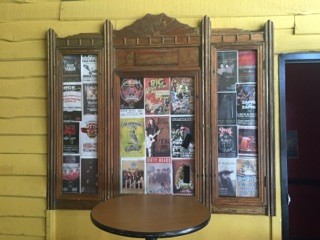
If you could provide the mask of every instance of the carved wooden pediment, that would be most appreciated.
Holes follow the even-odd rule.
[[[114,30],[114,37],[147,37],[166,36],[170,36],[193,35],[198,35],[200,31],[196,28],[193,28],[185,24],[180,23],[179,21],[173,18],[167,16],[167,15],[163,13],[156,15],[148,14],[142,18],[136,21],[131,25],[124,28],[120,30]]]

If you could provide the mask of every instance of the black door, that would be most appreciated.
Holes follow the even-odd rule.
[[[303,53],[299,54],[286,54],[280,56],[280,121],[281,143],[281,172],[282,202],[283,239],[298,240],[311,240],[320,239],[320,141],[320,54],[314,53]]]

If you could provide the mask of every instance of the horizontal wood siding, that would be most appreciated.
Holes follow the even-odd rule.
[[[25,175],[30,176],[46,176],[47,168],[46,158],[47,158],[46,154],[39,154],[33,153],[29,154],[21,153],[23,154],[12,153],[10,154],[0,154],[0,176],[7,176],[11,175],[12,176],[17,175],[21,176]],[[1,210],[0,213],[1,215]]]
[[[298,35],[309,34],[320,34],[320,25],[318,24],[320,20],[320,14],[313,14],[309,15],[299,15],[295,16],[295,31],[294,33]]]
[[[46,215],[45,211],[46,207],[46,203],[45,199],[42,198],[44,197],[32,197],[34,198],[26,197],[18,197],[20,198],[9,196],[5,196],[7,197],[0,197],[0,216],[3,217],[27,217],[44,218]]]
[[[60,5],[59,1],[51,2],[21,1],[20,4],[18,0],[14,2],[9,2],[1,3],[0,10],[0,22],[16,21],[37,20],[39,21],[44,20],[57,20],[59,17],[59,11]]]
[[[212,28],[236,28],[250,30],[259,30],[269,18],[275,24],[275,92],[278,88],[277,63],[278,53],[305,51],[320,51],[320,1],[316,0],[256,1],[249,0],[223,1],[203,0],[199,1],[187,0],[164,1],[160,0],[74,1],[46,0],[1,0],[0,7],[0,195],[0,240],[44,240],[46,235],[46,217],[47,125],[47,47],[46,36],[49,28],[53,29],[62,37],[83,33],[101,32],[106,19],[110,20],[115,29],[122,29],[148,13],[155,14],[163,13],[193,27],[197,27],[204,16],[210,16]],[[58,224],[50,220],[47,229],[49,237],[58,236],[58,239],[75,239],[82,240],[89,239],[88,234],[97,239],[105,239],[105,236],[89,225],[88,212],[74,211],[65,213],[58,212],[55,218]],[[221,215],[220,222],[214,222],[201,239],[209,239],[213,236],[217,239],[242,239],[236,231],[225,234],[219,230],[232,219],[241,220],[240,218]],[[269,227],[269,220],[262,219],[266,233],[270,229],[270,236],[265,236],[265,239],[281,239],[281,216],[277,215]],[[247,224],[243,223],[242,236],[250,240],[249,227],[252,222]],[[280,194],[277,194],[277,208],[280,208]],[[72,231],[66,224],[66,220],[73,223]],[[277,103],[275,109],[276,114],[279,109]],[[276,104],[278,96],[276,91],[275,96]],[[278,179],[280,170],[276,169]],[[254,219],[248,216],[249,222]],[[274,121],[277,123],[277,114]],[[276,152],[279,153],[279,145]]]
[[[4,234],[6,235],[2,234],[4,235],[0,235],[0,240],[45,240],[46,238],[42,236],[33,236],[17,235],[10,235]]]
[[[128,18],[135,19],[139,18],[147,13],[152,13],[154,14],[163,12],[171,16],[176,18],[188,16],[202,17],[205,15],[219,17],[230,17],[249,16],[253,17],[266,16],[275,16],[290,15],[320,12],[320,2],[316,0],[303,1],[299,0],[281,1],[271,0],[273,1],[266,0],[262,1],[242,0],[232,1],[230,0],[221,2],[221,1],[204,0],[196,2],[193,0],[167,1],[159,0],[154,0],[151,2],[147,0],[134,1],[130,0],[119,0],[112,3],[109,1],[85,1],[63,1],[61,4],[61,20],[79,20],[104,19],[107,17],[110,19],[119,19]]]
[[[46,196],[47,148],[46,144],[47,124],[46,98],[47,94],[47,55],[46,32],[55,22],[59,27],[59,17],[60,1],[6,1],[0,4],[0,144],[0,240],[46,240]]]
[[[26,44],[27,41],[44,40],[42,43],[43,46],[38,46],[41,47],[46,46],[46,34],[49,28],[51,28],[58,32],[60,37],[68,36],[83,33],[101,32],[103,28],[103,21],[99,20],[85,21],[66,21],[68,22],[60,21],[45,21],[47,20],[39,21],[35,21],[27,20],[29,21],[9,22],[5,22],[0,24],[0,40],[2,40],[16,43],[21,41]],[[46,50],[41,54],[46,57]],[[11,30],[14,29],[14,31]]]
[[[12,235],[25,235],[35,237],[44,237],[45,235],[45,222],[43,217],[25,217],[21,218],[13,217],[2,217],[1,222],[0,228],[0,232],[3,234]]]

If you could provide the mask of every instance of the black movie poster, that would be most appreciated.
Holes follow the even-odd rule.
[[[66,153],[79,153],[79,123],[71,122],[69,123],[64,123],[63,126],[63,152]]]
[[[144,87],[143,78],[122,78],[120,82],[120,112],[121,116],[140,116],[144,115]]]
[[[82,158],[81,161],[81,193],[88,194],[97,194],[98,192],[98,160],[95,158]]]
[[[177,195],[193,195],[194,193],[194,163],[193,159],[177,159],[173,161],[173,193]]]
[[[193,158],[194,156],[195,145],[194,142],[194,117],[172,117],[171,120],[171,131],[172,153],[172,157],[175,158]]]
[[[236,123],[237,110],[236,105],[236,93],[218,93],[218,124],[221,125],[235,125]]]
[[[242,83],[249,82],[256,83],[257,77],[257,54],[256,50],[244,50],[238,52],[239,62],[239,82],[244,82]]]
[[[218,91],[235,91],[235,84],[237,83],[238,73],[238,52],[236,51],[219,51],[218,54],[218,64],[217,68],[218,86]]]
[[[257,112],[256,91],[256,84],[237,84],[237,117],[238,125],[249,126],[256,126],[257,124]]]
[[[190,77],[175,77],[171,79],[171,88],[170,92],[171,96],[171,114],[174,115],[181,115],[185,114],[192,115],[194,114],[194,79]]]
[[[63,57],[63,69],[62,74],[63,82],[80,82],[81,80],[81,65],[80,63],[81,59],[81,55],[66,55],[64,56]]]
[[[84,84],[83,87],[83,113],[87,115],[88,114],[92,115],[96,115],[98,110],[98,106],[97,89],[97,84]]]
[[[80,180],[79,182],[80,176],[80,166],[79,162],[80,156],[67,155],[63,157],[62,174],[63,177],[62,190],[65,193],[79,193],[80,185]]]
[[[218,129],[218,157],[221,158],[232,158],[237,157],[237,127],[235,126],[219,126]]]
[[[257,128],[253,126],[247,126],[239,128],[239,153],[240,155],[251,156],[257,156],[258,147],[257,136]]]
[[[169,127],[170,122],[169,117],[165,116],[161,117],[156,116],[152,117],[146,117],[145,120],[145,133],[146,151],[146,155],[148,158],[153,157],[160,157],[158,156],[166,157],[170,157],[170,131]]]

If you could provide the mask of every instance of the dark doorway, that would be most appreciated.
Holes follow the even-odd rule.
[[[283,236],[283,240],[313,240],[320,239],[320,54],[316,53],[300,53],[298,54],[288,54],[280,55],[280,115],[281,149],[281,170],[282,204]]]

